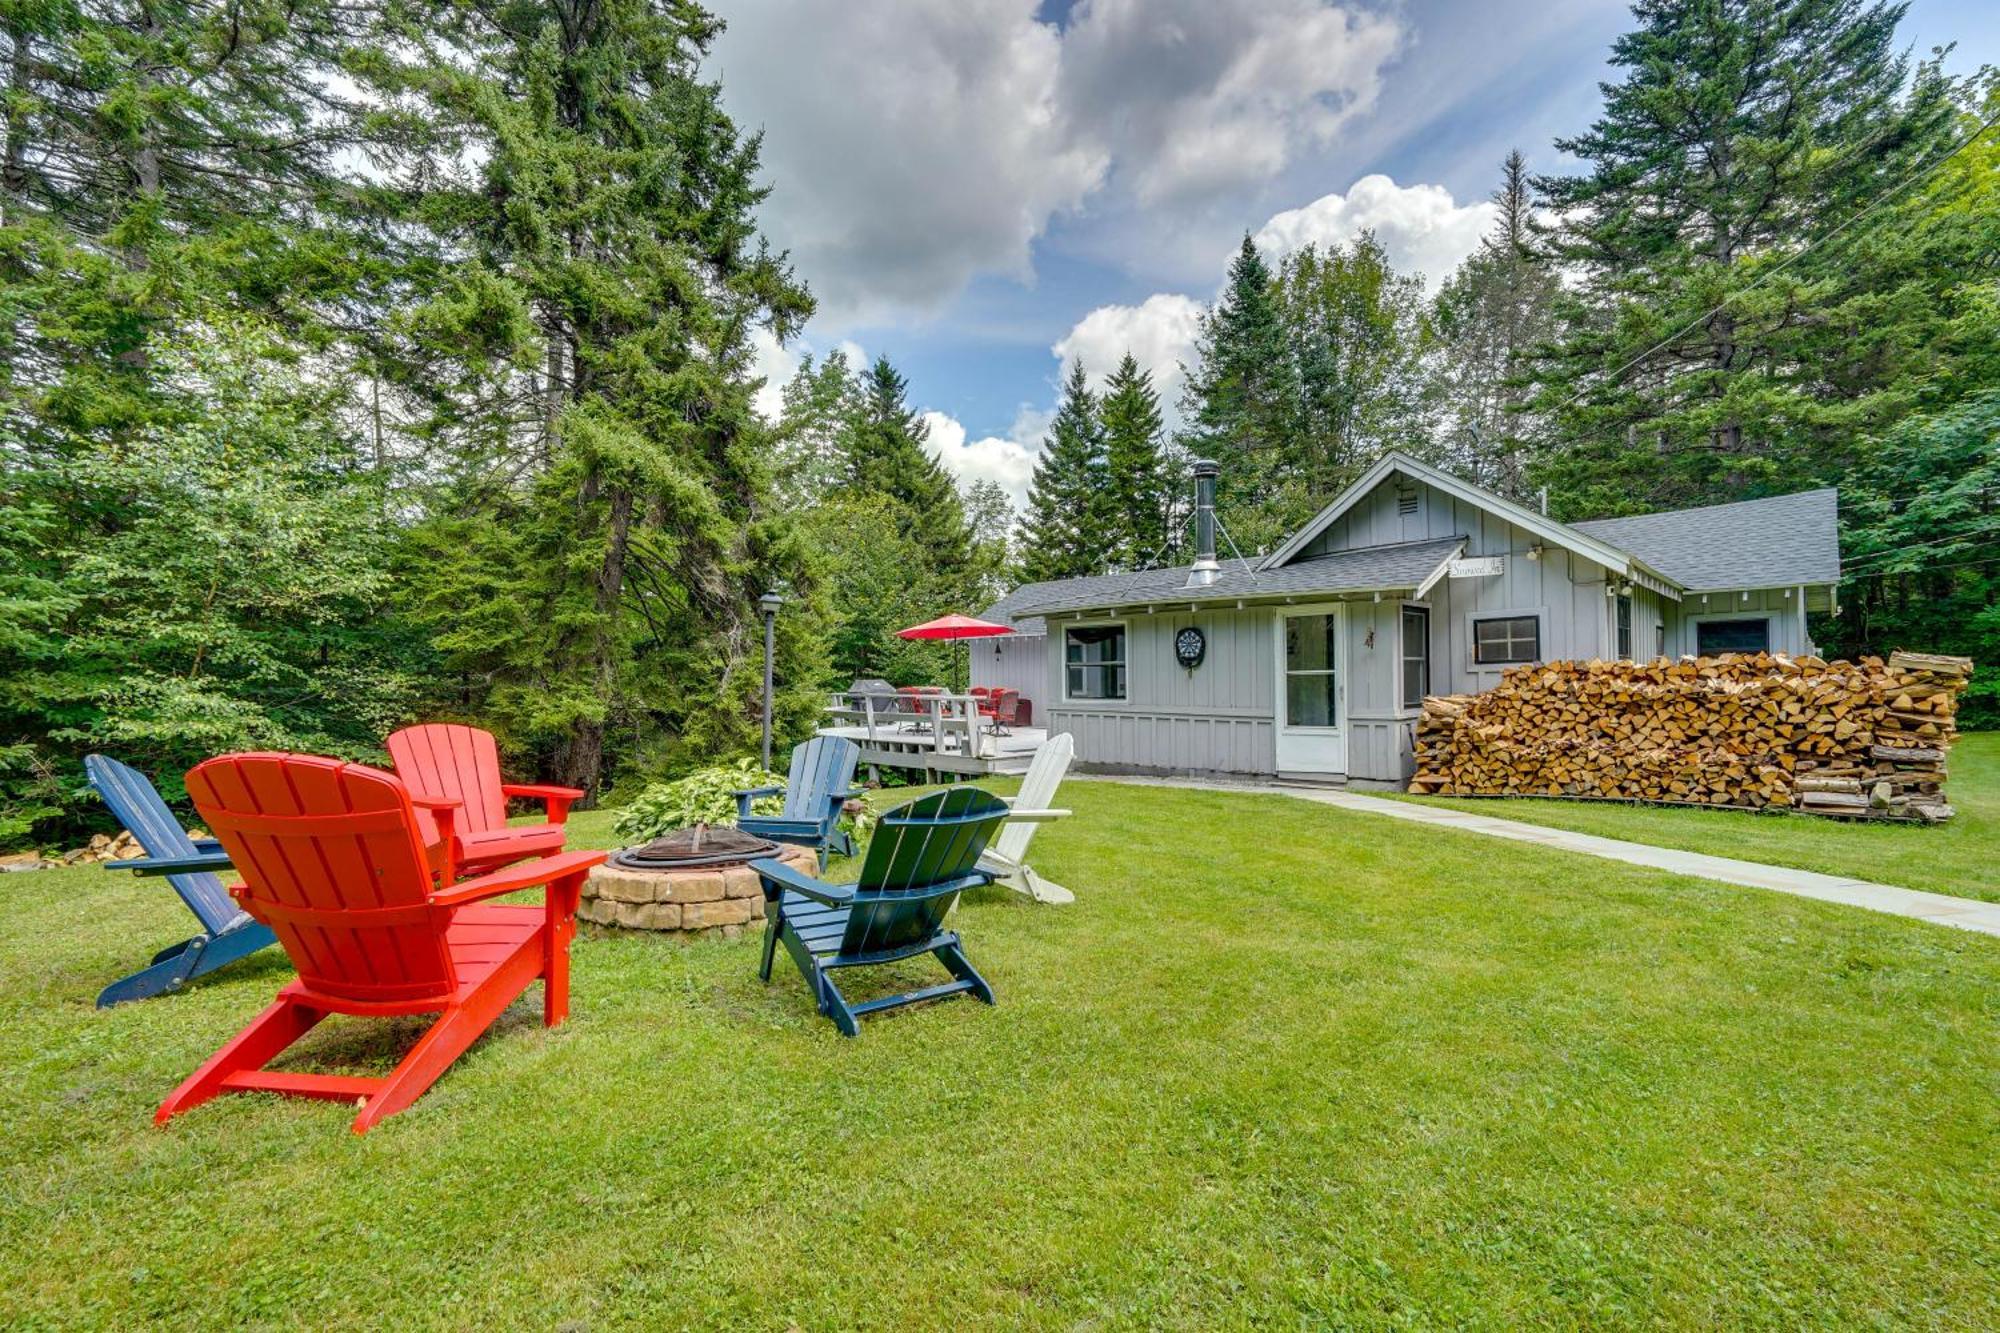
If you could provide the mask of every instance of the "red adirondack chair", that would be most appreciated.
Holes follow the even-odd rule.
[[[259,1091],[365,1103],[352,1124],[357,1134],[412,1104],[533,980],[544,980],[544,1024],[557,1026],[568,1014],[568,949],[584,873],[605,859],[604,852],[562,853],[455,884],[437,884],[412,797],[398,778],[379,770],[320,757],[263,753],[224,756],[201,763],[185,776],[194,805],[244,879],[229,892],[250,915],[271,927],[299,973],[268,1008],[178,1087],[158,1108],[156,1124],[226,1092]],[[357,1077],[267,1070],[265,1066],[330,1013],[389,1016],[432,1012],[440,1015],[387,1077]],[[483,899],[545,885],[541,906],[488,904]],[[451,806],[438,802],[437,811],[448,824]]]
[[[450,843],[452,862],[459,873],[476,873],[527,858],[561,852],[566,836],[564,825],[570,804],[586,795],[582,790],[567,787],[503,782],[494,737],[484,730],[458,724],[427,724],[394,732],[385,740],[395,771],[414,796],[454,802],[460,807],[450,827],[456,843],[445,838],[426,802],[417,803],[418,825],[429,847]],[[532,825],[510,826],[507,822],[507,802],[511,797],[544,801],[548,821]]]

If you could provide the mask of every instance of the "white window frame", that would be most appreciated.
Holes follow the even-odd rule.
[[[1612,636],[1615,660],[1636,661],[1636,607],[1631,593],[1617,593],[1612,600]]]
[[[1408,714],[1420,711],[1421,697],[1416,704],[1407,703],[1404,694],[1403,671],[1409,660],[1403,637],[1403,614],[1412,610],[1423,612],[1425,622],[1424,660],[1425,694],[1431,693],[1435,680],[1435,663],[1432,645],[1434,615],[1429,603],[1406,601],[1399,606],[1397,626],[1397,652],[1395,694],[1399,710]]]
[[[1296,736],[1317,735],[1331,737],[1345,737],[1348,722],[1345,689],[1348,682],[1347,605],[1337,601],[1291,604],[1276,607],[1274,656],[1276,669],[1274,711],[1276,725],[1281,731]],[[1330,725],[1293,724],[1289,720],[1288,678],[1286,626],[1288,619],[1308,615],[1331,616],[1335,622],[1335,659],[1332,669],[1300,674],[1331,674],[1335,682],[1335,722]]]
[[[1732,612],[1706,613],[1687,618],[1690,638],[1688,650],[1691,655],[1701,655],[1699,628],[1703,623],[1760,620],[1766,623],[1766,651],[1777,651],[1776,613],[1762,608]]]
[[[1525,608],[1475,610],[1464,613],[1465,641],[1467,669],[1472,672],[1498,672],[1510,666],[1545,662],[1549,648],[1547,608],[1543,607]],[[1480,662],[1477,656],[1477,623],[1488,620],[1523,619],[1531,617],[1537,621],[1537,656],[1529,663]]]
[[[1122,618],[1101,618],[1066,622],[1061,625],[1062,634],[1058,644],[1058,666],[1060,673],[1060,697],[1065,704],[1075,704],[1083,707],[1127,704],[1131,698],[1133,636],[1129,620]],[[1118,627],[1124,634],[1125,656],[1119,664],[1124,669],[1125,693],[1117,697],[1072,696],[1069,691],[1069,663],[1067,657],[1067,635],[1071,629]]]

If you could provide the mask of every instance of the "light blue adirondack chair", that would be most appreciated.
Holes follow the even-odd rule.
[[[131,870],[142,875],[163,875],[202,924],[204,932],[159,952],[145,968],[106,987],[96,999],[99,1008],[167,993],[198,977],[277,942],[273,931],[241,910],[213,872],[231,866],[218,840],[192,840],[145,775],[105,755],[93,754],[84,759],[87,777],[112,813],[148,853],[145,859],[105,863],[105,868]]]
[[[850,857],[856,851],[851,837],[839,824],[844,803],[863,794],[853,786],[861,752],[854,742],[841,737],[819,736],[794,748],[786,787],[771,786],[735,791],[738,806],[737,828],[764,837],[816,849],[822,870],[831,850]],[[758,798],[777,794],[783,790],[786,800],[779,816],[754,816],[752,803]]]
[[[777,945],[781,940],[813,991],[819,1008],[848,1036],[857,1036],[861,1016],[923,1001],[967,993],[993,1004],[993,990],[967,960],[957,934],[941,927],[961,891],[990,883],[994,876],[976,865],[989,840],[1011,811],[994,795],[974,787],[956,787],[918,798],[884,815],[871,839],[856,883],[828,884],[772,858],[751,862],[763,881],[768,921],[759,976],[769,982]],[[953,981],[856,1005],[845,1000],[832,978],[837,969],[889,963],[927,953],[935,955]]]

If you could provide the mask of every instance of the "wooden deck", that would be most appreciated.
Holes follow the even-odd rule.
[[[921,772],[930,777],[1024,774],[1047,733],[1039,727],[1014,727],[998,735],[984,719],[968,720],[969,710],[946,709],[944,716],[900,712],[882,713],[837,705],[827,709],[827,719],[817,732],[853,740],[861,749],[863,763],[873,768],[885,767]]]

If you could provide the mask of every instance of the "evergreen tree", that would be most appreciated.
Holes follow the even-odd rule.
[[[1190,369],[1183,398],[1183,415],[1188,424],[1183,444],[1192,453],[1213,458],[1220,466],[1217,506],[1241,541],[1254,541],[1271,533],[1276,525],[1259,519],[1258,508],[1274,499],[1287,470],[1289,450],[1297,437],[1299,378],[1277,298],[1276,281],[1247,232],[1228,272],[1225,290],[1215,307],[1203,315],[1197,345],[1197,364]]]
[[[1424,351],[1427,334],[1421,279],[1396,274],[1376,237],[1365,231],[1350,245],[1309,246],[1284,260],[1278,279],[1278,308],[1297,374],[1299,398],[1295,441],[1287,453],[1278,496],[1265,515],[1266,530],[1254,536],[1260,542],[1271,540],[1297,526],[1392,446],[1421,456],[1429,451],[1430,424],[1425,400]]]
[[[1015,506],[1003,486],[990,479],[977,479],[966,488],[963,501],[969,524],[974,534],[975,556],[975,590],[967,605],[982,607],[997,599],[1007,591],[1014,564],[1015,530],[1020,519]]]
[[[1528,470],[1544,440],[1544,422],[1524,410],[1531,392],[1534,351],[1557,333],[1555,312],[1562,285],[1556,271],[1537,247],[1532,190],[1521,153],[1512,150],[1503,163],[1503,184],[1492,197],[1500,212],[1492,231],[1441,288],[1431,311],[1441,447],[1457,473],[1520,501],[1529,498]]]
[[[1625,71],[1591,130],[1556,146],[1590,164],[1587,173],[1538,181],[1548,208],[1567,219],[1557,235],[1556,258],[1582,280],[1565,312],[1569,327],[1560,353],[1541,370],[1540,407],[1559,411],[1565,453],[1547,471],[1565,508],[1598,511],[1728,499],[1813,470],[1813,454],[1870,422],[1852,409],[1876,387],[1862,383],[1831,394],[1816,359],[1800,356],[1800,337],[1817,323],[1813,262],[1779,276],[1776,270],[1853,218],[1936,149],[1952,127],[1947,83],[1928,65],[1913,80],[1894,37],[1904,5],[1860,0],[1722,0],[1702,5],[1642,0],[1633,7],[1639,26],[1616,42],[1611,63]]]
[[[844,483],[847,467],[842,434],[856,409],[857,381],[844,352],[836,350],[817,363],[810,353],[804,356],[791,380],[783,386],[781,416],[773,432],[777,496],[781,504],[794,508],[809,507]]]
[[[885,357],[880,357],[861,377],[842,437],[846,487],[853,493],[886,496],[898,504],[898,529],[926,551],[931,572],[954,585],[968,576],[973,566],[972,535],[960,497],[948,473],[928,449],[928,425],[906,401],[907,382]]]
[[[433,571],[410,598],[467,679],[483,682],[477,705],[517,747],[537,752],[557,780],[595,791],[604,784],[606,734],[711,753],[747,743],[757,719],[755,595],[779,578],[802,579],[801,551],[762,500],[764,429],[751,410],[748,330],[759,321],[787,337],[812,308],[784,261],[756,242],[757,142],[740,135],[698,69],[719,24],[695,5],[632,0],[529,0],[499,8],[420,2],[400,13],[399,33],[365,64],[376,93],[404,112],[411,146],[395,162],[409,223],[434,237],[429,298],[408,320],[407,372],[467,437],[489,441],[499,482],[471,495],[472,517],[447,512],[417,536],[416,550]]]
[[[1142,370],[1128,351],[1105,385],[1099,409],[1105,443],[1108,522],[1104,541],[1112,559],[1130,569],[1160,557],[1168,541],[1168,498],[1162,417],[1150,373]]]
[[[1114,516],[1108,505],[1104,431],[1095,394],[1088,387],[1086,370],[1080,361],[1072,367],[1031,483],[1022,540],[1021,573],[1029,582],[1103,572],[1110,554],[1109,531]]]

